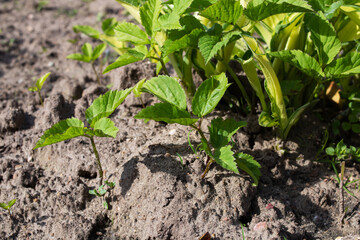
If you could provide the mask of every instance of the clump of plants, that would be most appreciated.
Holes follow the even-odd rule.
[[[118,131],[118,129],[112,120],[108,118],[123,101],[132,90],[132,88],[120,91],[109,91],[105,94],[98,97],[85,112],[85,116],[88,126],[86,126],[80,119],[74,118],[65,119],[55,124],[47,130],[43,134],[36,144],[35,149],[77,137],[84,137],[90,140],[95,157],[100,179],[100,185],[102,185],[104,176],[99,154],[94,141],[95,137],[110,137],[115,138]]]
[[[47,73],[41,77],[37,79],[36,84],[35,82],[35,86],[30,87],[28,90],[32,92],[37,92],[38,94],[41,105],[43,106],[43,99],[41,95],[41,91],[42,87],[46,80],[49,76],[52,73],[50,72]]]
[[[231,144],[229,145],[232,136],[242,127],[246,126],[246,122],[242,121],[237,121],[231,118],[227,119],[217,118],[212,120],[209,128],[210,138],[206,137],[201,127],[203,118],[214,110],[223,96],[226,90],[229,86],[226,76],[223,72],[222,74],[214,76],[204,81],[196,91],[192,100],[191,111],[187,110],[186,96],[185,92],[179,83],[175,78],[167,76],[159,76],[151,79],[142,84],[142,90],[152,94],[161,100],[162,102],[146,108],[141,111],[134,117],[138,119],[161,121],[169,123],[175,123],[191,127],[199,133],[201,141],[201,148],[207,155],[206,167],[202,177],[203,179],[209,170],[211,165],[216,162],[222,167],[238,174],[240,169],[248,173],[253,179],[256,185],[260,176],[259,163],[254,160],[253,157],[244,153],[233,153]],[[191,113],[196,116],[192,117]]]
[[[82,47],[81,49],[82,53],[77,53],[68,55],[67,58],[70,59],[85,62],[90,63],[92,67],[94,73],[98,84],[101,84],[101,80],[99,75],[95,67],[95,62],[105,50],[106,48],[106,44],[104,43],[97,45],[93,50],[90,43],[85,43]]]

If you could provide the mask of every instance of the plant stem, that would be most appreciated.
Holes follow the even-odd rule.
[[[345,216],[344,203],[344,193],[343,189],[344,181],[345,163],[344,160],[342,163],[341,161],[341,165],[340,182],[339,186],[340,188],[340,204],[339,208],[340,214],[340,222],[341,224]]]
[[[246,101],[250,108],[253,108],[251,101],[247,93],[246,92],[245,88],[244,88],[239,79],[235,73],[229,66],[228,64],[224,64],[227,70],[233,78],[240,89]]]
[[[101,85],[100,77],[99,76],[95,68],[94,62],[92,62],[91,65],[94,72],[96,76],[96,79],[99,85]]]
[[[38,89],[38,93],[41,104],[41,106],[44,106],[42,97],[41,96],[40,89]]]
[[[165,74],[169,76],[170,76],[167,70],[164,62],[162,58],[159,58],[159,60],[161,64]]]
[[[100,180],[100,185],[102,185],[103,179],[103,172],[101,164],[99,155],[97,150],[96,147],[93,136],[91,136],[89,137],[91,142],[94,153],[96,157],[96,162],[98,167],[99,175],[101,179]]]

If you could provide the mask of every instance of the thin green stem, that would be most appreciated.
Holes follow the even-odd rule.
[[[162,57],[159,55],[154,46],[152,46],[152,47],[154,51],[158,56],[157,60],[160,61],[161,64],[163,69],[164,73],[169,76],[169,74],[167,70],[164,62]]]
[[[245,89],[237,76],[234,71],[230,68],[228,64],[224,64],[227,70],[233,78],[240,89],[246,101],[250,108],[251,107],[252,109],[252,103]]]
[[[313,99],[320,86],[320,84],[322,83],[318,82],[313,92],[310,97],[309,96],[308,102],[311,102]]]
[[[101,85],[100,77],[99,76],[97,72],[93,61],[91,64],[91,65],[94,72],[96,76],[96,79],[99,85]]]
[[[41,96],[40,89],[38,89],[38,95],[40,100],[41,106],[44,106],[43,100]]]
[[[100,180],[100,185],[102,185],[103,179],[103,172],[101,164],[99,155],[95,144],[93,136],[91,136],[89,137],[91,142],[94,153],[96,157],[96,161],[98,168]]]

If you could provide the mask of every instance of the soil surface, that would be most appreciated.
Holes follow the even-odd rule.
[[[260,128],[257,124],[257,116],[253,115],[240,119],[239,115],[220,109],[204,121],[204,127],[216,116],[231,117],[248,122],[248,126],[240,130],[233,139],[236,149],[252,155],[261,165],[262,176],[257,188],[246,174],[236,175],[213,165],[205,179],[199,178],[205,167],[203,154],[193,154],[187,141],[188,127],[167,124],[151,121],[147,123],[132,117],[142,109],[138,99],[130,96],[111,117],[120,130],[115,139],[95,138],[107,179],[117,184],[108,199],[110,210],[105,210],[100,199],[89,194],[89,190],[98,186],[97,171],[94,155],[88,139],[79,138],[34,150],[35,143],[47,128],[60,120],[73,116],[84,120],[84,111],[96,97],[108,90],[105,86],[110,83],[113,89],[121,89],[131,86],[143,78],[150,78],[155,75],[155,66],[145,61],[112,71],[103,77],[104,87],[98,86],[90,65],[65,59],[68,54],[79,52],[81,44],[86,42],[97,43],[86,36],[74,34],[72,25],[82,24],[101,29],[100,19],[115,17],[119,20],[129,18],[124,10],[115,0],[77,1],[64,0],[50,1],[43,7],[33,0],[0,0],[0,203],[16,198],[11,214],[4,210],[0,210],[0,239],[197,239],[208,232],[212,239],[336,239],[360,239],[359,185],[354,184],[349,187],[357,199],[345,193],[345,206],[348,210],[341,225],[339,207],[340,191],[332,170],[328,164],[316,162],[316,157],[326,125],[312,115],[304,116],[291,133],[288,141],[282,146],[271,129]],[[45,101],[42,108],[36,94],[27,90],[37,79],[47,72],[51,74],[42,91]],[[349,165],[346,169],[346,176],[350,179],[360,179],[359,165]],[[200,137],[191,131],[189,137],[193,146],[200,143]],[[109,48],[107,52],[110,63],[114,58]],[[150,104],[155,100],[147,96],[144,103]],[[70,42],[77,37],[78,43]]]

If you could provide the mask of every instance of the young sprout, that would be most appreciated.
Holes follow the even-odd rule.
[[[52,72],[49,72],[47,73],[38,79],[37,78],[36,85],[29,88],[28,90],[34,92],[38,92],[38,94],[42,107],[43,105],[43,100],[41,96],[41,92],[40,94],[43,85],[46,80],[51,73]]]
[[[81,49],[82,53],[77,53],[68,55],[67,58],[68,59],[69,59],[86,62],[91,63],[92,68],[95,74],[98,84],[101,84],[100,78],[95,68],[95,64],[94,63],[97,58],[104,52],[106,48],[106,44],[104,43],[100,44],[93,49],[90,43],[85,43],[82,47]]]
[[[0,207],[4,209],[5,211],[6,209],[11,217],[11,207],[16,203],[16,199],[12,199],[14,200],[11,200],[7,203],[0,203]]]
[[[89,194],[93,195],[97,197],[102,197],[104,201],[103,204],[103,205],[105,209],[109,209],[109,206],[107,201],[105,197],[105,195],[108,191],[110,195],[110,191],[115,187],[115,182],[113,182],[105,181],[105,185],[100,185],[98,188],[98,189],[89,190]],[[107,186],[108,188],[106,189],[103,187]]]
[[[85,114],[86,120],[90,127],[85,127],[83,122],[76,118],[71,118],[63,120],[53,125],[50,129],[46,130],[42,137],[39,139],[34,148],[35,149],[56,143],[81,136],[89,139],[91,143],[92,148],[95,155],[99,173],[100,181],[100,185],[102,185],[103,179],[103,172],[98,151],[97,150],[94,140],[94,136],[101,137],[110,137],[115,138],[118,130],[113,121],[108,118],[123,101],[132,90],[131,88],[120,91],[110,91],[94,100],[91,106],[86,110]]]

